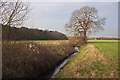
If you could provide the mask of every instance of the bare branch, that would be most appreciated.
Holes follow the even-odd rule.
[[[1,10],[0,15],[1,20],[3,25],[7,25],[12,27],[12,26],[16,27],[14,26],[21,26],[23,22],[23,21],[27,19],[27,14],[28,16],[29,10],[28,5],[24,3],[19,0],[15,1],[17,2],[6,2],[8,1],[4,2],[0,2],[0,7],[1,5],[0,10]]]

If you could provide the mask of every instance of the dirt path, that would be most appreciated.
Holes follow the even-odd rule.
[[[85,48],[85,49],[80,53],[84,55],[80,56],[84,59],[83,60],[87,59],[89,55],[90,56],[94,58],[92,59],[89,60],[90,63],[95,61],[99,61],[105,65],[107,65],[107,62],[103,54],[99,54],[98,48],[97,50],[94,45],[91,44]],[[86,49],[87,49],[87,50],[86,51]]]
[[[95,67],[94,65],[91,64],[96,62],[103,63],[105,65],[107,65],[107,62],[103,54],[100,55],[98,49],[96,49],[94,45],[90,44],[87,48],[89,49],[87,49],[89,53],[89,55],[88,55],[86,51],[83,53],[82,51],[83,54],[87,56],[87,57],[85,57],[87,60],[88,56],[94,57],[92,58],[94,59],[89,59],[89,61],[87,63],[90,65],[88,66],[92,65],[92,67],[96,68]],[[92,76],[91,74],[91,78],[93,78],[97,77],[97,71],[95,70],[90,69]],[[84,50],[83,49],[83,51],[84,51]]]
[[[97,48],[95,48],[95,46],[91,44],[88,45],[90,46],[88,46],[82,50],[80,54],[82,54],[79,58],[80,60],[76,62],[79,64],[81,63],[81,65],[80,65],[73,64],[72,68],[73,67],[75,71],[73,72],[78,72],[78,73],[74,73],[76,74],[75,77],[80,78],[85,78],[89,76],[91,78],[101,77],[100,76],[101,73],[98,73],[101,71],[98,71],[97,67],[96,69],[98,63],[99,64],[103,64],[104,66],[108,64],[108,63],[105,58],[103,54],[99,54],[99,52]],[[82,70],[85,72],[81,73],[82,72],[79,73],[79,70],[80,72]],[[98,68],[100,67],[99,65]]]
[[[90,44],[90,45],[83,49],[81,53],[82,55],[80,57],[80,61],[77,62],[79,63],[83,63],[81,64],[83,65],[79,66],[81,70],[85,70],[87,72],[88,70],[88,74],[90,70],[90,74],[91,75],[90,78],[94,78],[98,77],[99,78],[102,73],[103,78],[104,77],[107,77],[108,79],[108,76],[104,75],[104,73],[98,69],[100,68],[108,65],[108,63],[106,59],[105,58],[103,53],[100,54],[98,49],[97,48],[96,49],[94,45]],[[75,77],[80,77],[81,79],[81,77],[85,78],[87,76],[89,76],[89,75],[82,75],[79,73],[77,73]],[[109,78],[114,78],[115,76],[114,75],[114,71],[112,71],[109,76]],[[100,64],[104,65],[102,66],[98,64]],[[77,65],[76,69],[78,67]],[[85,74],[87,74],[86,72]]]

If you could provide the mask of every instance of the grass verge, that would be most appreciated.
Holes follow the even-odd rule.
[[[63,68],[55,77],[56,78],[118,78],[118,41],[116,40],[90,40],[87,42],[89,42],[88,44],[80,48],[80,52]]]

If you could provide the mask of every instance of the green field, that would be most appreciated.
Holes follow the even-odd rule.
[[[62,41],[69,41],[67,40],[26,40],[14,41],[10,40],[12,41],[5,41],[3,42],[14,43],[19,43],[32,42],[39,42],[37,43],[44,42],[49,42]]]
[[[118,40],[91,40],[87,41],[89,42],[88,44],[80,48],[80,52],[63,68],[55,77],[56,78],[118,78]]]

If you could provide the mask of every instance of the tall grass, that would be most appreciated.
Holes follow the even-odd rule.
[[[17,42],[19,43],[6,42],[2,44],[2,54],[3,68],[2,66],[3,72],[3,78],[38,78],[46,74],[47,74],[53,69],[63,60],[73,52],[74,52],[74,47],[67,41],[60,41],[44,42],[38,42],[40,41],[34,42],[35,41],[31,42]]]

